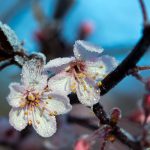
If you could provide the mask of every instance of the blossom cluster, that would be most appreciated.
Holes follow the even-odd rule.
[[[16,129],[20,131],[24,129],[28,125],[32,125],[36,132],[43,137],[49,137],[53,135],[56,131],[57,127],[56,120],[56,116],[62,114],[68,113],[72,107],[68,98],[68,94],[72,93],[76,93],[78,98],[81,103],[87,106],[91,107],[95,104],[99,102],[100,98],[100,91],[99,87],[101,83],[101,80],[117,66],[116,60],[112,57],[105,55],[100,57],[100,55],[103,51],[103,49],[92,45],[84,41],[79,40],[75,42],[73,50],[74,54],[74,57],[58,58],[51,60],[47,63],[44,55],[36,53],[36,57],[31,58],[27,61],[23,62],[22,66],[21,83],[11,83],[9,87],[10,89],[10,93],[7,98],[8,102],[12,107],[12,108],[9,114],[9,120],[11,125]]]

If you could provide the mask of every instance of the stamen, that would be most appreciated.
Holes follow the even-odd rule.
[[[71,88],[71,92],[75,93],[76,91],[76,83],[75,82],[69,87]]]
[[[98,83],[97,81],[97,85],[99,88],[102,84],[102,82],[100,80]]]
[[[52,99],[52,96],[48,96],[48,99]]]
[[[58,115],[57,111],[53,111],[55,112],[50,112],[49,114],[50,116],[54,116]]]
[[[86,77],[85,74],[81,73],[78,73],[77,76],[81,79]]]
[[[24,115],[28,115],[28,112],[25,112]]]
[[[29,93],[27,97],[28,100],[33,101],[35,100],[35,96],[31,93]]]
[[[32,121],[30,119],[28,122],[29,125],[32,125]]]

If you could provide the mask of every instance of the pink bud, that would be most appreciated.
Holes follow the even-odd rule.
[[[35,32],[35,39],[39,41],[44,41],[45,39],[45,37],[42,31],[39,31]]]
[[[85,139],[81,139],[77,141],[74,147],[74,150],[90,150],[90,146],[89,142]]]
[[[113,108],[110,115],[111,122],[115,124],[121,119],[121,110],[118,108]]]
[[[79,38],[81,39],[85,39],[88,35],[89,37],[89,34],[93,31],[94,27],[94,25],[90,22],[85,22],[81,24],[79,34]]]
[[[129,120],[133,122],[142,124],[143,123],[145,119],[145,115],[143,111],[139,109],[134,111],[133,111],[128,118]],[[147,121],[147,123],[150,123],[150,116],[148,116]]]
[[[83,32],[87,35],[91,33],[93,31],[93,27],[94,28],[92,23],[90,22],[84,22],[83,24],[82,22],[81,28],[82,32]]]

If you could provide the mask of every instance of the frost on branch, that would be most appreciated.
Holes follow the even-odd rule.
[[[2,50],[7,51],[5,52],[11,53],[15,51],[16,53],[16,51],[20,51],[22,48],[21,43],[20,43],[18,38],[14,31],[8,26],[7,25],[2,23],[1,21],[0,23],[0,38],[1,40],[0,45],[2,48]]]
[[[83,104],[88,106],[92,106],[98,102],[99,102],[100,98],[100,91],[98,87],[100,83],[100,79],[101,80],[117,66],[116,60],[112,57],[108,56],[99,56],[103,50],[84,41],[76,41],[75,45],[74,46],[74,57],[58,58],[49,61],[45,66],[45,70],[57,73],[49,82],[49,86],[53,85],[52,89],[53,88],[56,90],[62,91],[66,93],[66,94],[70,94],[72,92],[77,94],[79,101]]]
[[[38,134],[44,137],[49,137],[53,135],[56,131],[56,121],[55,116],[66,113],[71,110],[71,105],[69,104],[69,100],[67,96],[63,95],[60,93],[56,93],[56,91],[50,89],[48,85],[48,78],[47,74],[43,73],[43,70],[44,60],[40,60],[35,58],[28,61],[23,65],[21,80],[21,83],[11,83],[9,87],[10,89],[10,93],[7,98],[8,102],[12,107],[12,108],[9,114],[9,120],[11,125],[16,129],[20,131],[24,129],[27,125],[32,125]]]

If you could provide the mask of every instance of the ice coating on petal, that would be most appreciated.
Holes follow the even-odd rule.
[[[48,76],[46,74],[42,74],[43,70],[43,61],[41,61],[37,59],[32,59],[28,61],[23,65],[22,74],[22,81],[24,85],[28,88],[33,88],[37,90],[43,90],[43,87],[44,89],[47,85],[47,80]]]
[[[73,57],[67,57],[63,58],[57,58],[49,61],[44,67],[45,71],[49,71],[54,73],[58,73],[63,70],[68,66],[70,62],[74,61],[76,59]]]
[[[64,72],[62,72],[58,74],[51,78],[50,79],[48,83],[49,88],[53,91],[55,92],[56,91],[61,91],[59,92],[66,94],[67,96],[70,92],[71,94],[71,88],[70,90],[71,83],[72,83],[74,79],[72,75],[68,73]]]
[[[23,100],[24,96],[23,95],[24,89],[25,88],[18,83],[11,83],[9,86],[10,92],[9,96],[8,94],[7,100],[10,106],[11,105],[13,107],[18,107],[22,104],[20,103],[24,103],[24,98]]]
[[[107,55],[105,55],[92,61],[86,61],[86,72],[94,78],[92,79],[99,80],[97,79],[102,79],[107,76],[110,72],[114,70],[114,68],[116,68],[118,64],[115,58]]]
[[[20,131],[24,129],[27,125],[27,119],[25,118],[24,111],[25,113],[24,109],[20,108],[12,108],[9,114],[9,121],[12,126],[17,130]]]
[[[97,103],[99,102],[100,98],[100,90],[96,87],[96,83],[92,80],[88,78],[87,78],[83,80],[78,83],[77,88],[77,94],[79,101],[83,104],[87,106],[92,106]]]
[[[29,56],[33,58],[31,59],[36,59],[40,61],[42,61],[43,64],[46,64],[46,58],[44,54],[42,53],[33,53]],[[24,65],[26,61],[30,61],[28,59],[30,58],[19,56],[20,55],[15,55],[15,57],[14,57],[16,62],[20,64],[22,67]]]
[[[87,60],[92,59],[99,57],[99,56],[103,51],[103,49],[93,45],[85,41],[79,40],[75,42],[73,52],[74,50],[74,54],[77,59]]]
[[[33,114],[32,123],[33,127],[40,136],[45,137],[49,137],[53,135],[56,131],[57,127],[56,129],[56,120],[54,116],[48,116],[47,114],[43,114],[41,117],[41,111],[37,108],[35,108]]]
[[[53,113],[53,112],[57,114],[57,115],[62,114],[64,114],[68,112],[72,109],[72,106],[70,104],[69,98],[66,96],[59,93],[50,93],[46,96],[48,97],[43,97],[43,98],[42,102],[47,104],[45,106],[48,111]]]
[[[2,31],[3,31],[5,35],[8,39],[9,43],[10,43],[14,50],[15,51],[20,51],[21,49],[22,48],[17,36],[16,35],[14,31],[8,26],[7,25],[2,23],[1,21],[0,23],[0,27]]]

